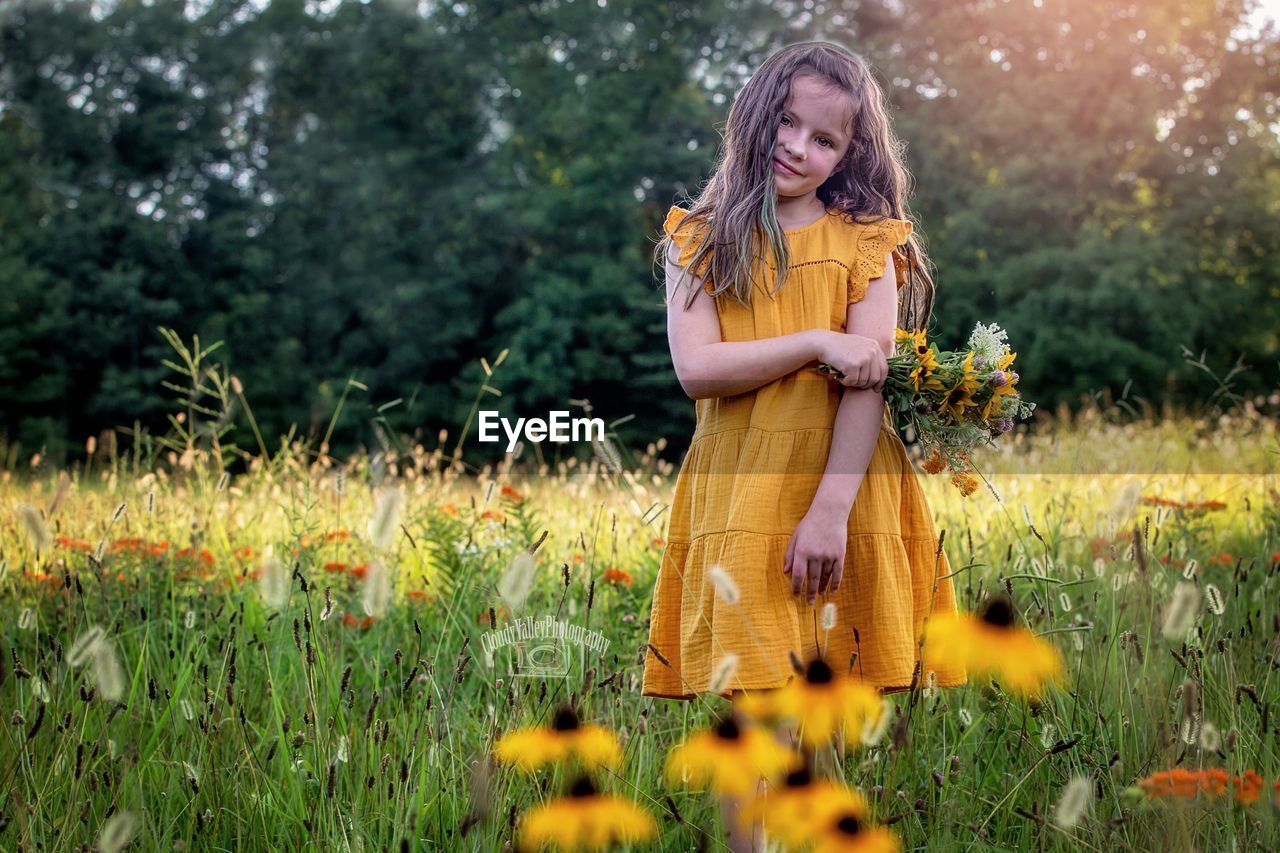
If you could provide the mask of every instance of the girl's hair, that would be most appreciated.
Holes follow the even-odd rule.
[[[790,262],[786,241],[776,218],[776,197],[772,161],[779,121],[797,75],[814,76],[847,95],[852,107],[852,139],[838,169],[815,193],[829,211],[839,210],[848,221],[872,225],[888,217],[909,220],[905,201],[911,177],[903,165],[902,144],[894,135],[888,120],[884,94],[861,57],[841,45],[820,40],[787,45],[767,58],[737,94],[730,109],[719,161],[702,193],[690,203],[684,222],[690,224],[696,248],[684,271],[698,270],[709,256],[706,280],[711,282],[714,296],[728,292],[745,305],[750,304],[752,266],[766,247],[777,262],[776,293],[787,277]],[[926,254],[914,228],[906,247],[910,270],[907,283],[900,282],[898,327],[911,330],[925,328],[932,313],[935,289]],[[672,239],[664,233],[654,252],[658,264],[664,264]],[[697,296],[691,289],[685,307]]]

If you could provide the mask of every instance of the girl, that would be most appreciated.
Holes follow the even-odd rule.
[[[940,686],[963,685],[966,673],[924,663],[926,672],[916,672],[923,617],[956,608],[949,570],[922,490],[881,395],[896,328],[926,328],[935,290],[903,201],[909,177],[886,116],[885,97],[860,57],[832,43],[808,42],[790,45],[770,56],[737,94],[728,116],[722,156],[707,186],[688,208],[671,207],[656,254],[665,261],[670,350],[681,388],[696,402],[697,426],[677,479],[666,549],[654,591],[642,693],[649,696],[688,700],[709,691],[733,697],[745,690],[781,687],[792,675],[791,654],[805,662],[820,656],[841,674],[847,671],[887,693],[906,690],[915,678]],[[737,833],[734,800],[723,801],[731,850],[754,849]],[[813,369],[821,361],[843,371],[839,382]],[[834,629],[821,628],[826,603],[834,604]]]

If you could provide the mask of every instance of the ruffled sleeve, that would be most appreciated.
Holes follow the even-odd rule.
[[[859,302],[865,295],[869,282],[884,275],[887,270],[886,255],[893,251],[898,289],[905,283],[905,257],[897,251],[897,247],[904,245],[912,232],[912,225],[909,221],[888,218],[874,224],[863,226],[858,237],[856,256],[850,270],[847,288],[847,303]]]
[[[678,206],[671,206],[664,223],[664,231],[670,235],[680,250],[679,255],[679,263],[683,269],[690,261],[700,245],[702,234],[694,235],[694,225],[684,222],[689,211]],[[710,255],[708,255],[694,272],[697,277],[704,279],[704,289],[710,295],[713,290],[713,284],[706,278],[710,268]]]

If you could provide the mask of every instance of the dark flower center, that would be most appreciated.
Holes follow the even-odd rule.
[[[788,787],[803,787],[809,785],[813,779],[807,766],[798,770],[790,772],[786,777],[785,784]]]
[[[1013,627],[1015,621],[1012,601],[1003,593],[988,600],[980,615],[981,620],[992,626],[1003,628]]]
[[[820,659],[815,659],[809,663],[806,673],[806,681],[811,684],[825,684],[830,683],[833,679],[833,673],[830,667],[825,662]]]
[[[741,730],[737,722],[730,716],[725,716],[717,725],[715,729],[717,736],[722,739],[729,740],[736,740],[740,738],[741,734]]]
[[[841,833],[849,835],[855,835],[859,833],[863,827],[861,822],[856,815],[850,813],[842,816],[835,824],[836,829]]]
[[[579,728],[579,719],[572,707],[566,704],[559,707],[555,713],[553,720],[552,727],[555,731],[572,731]]]
[[[597,792],[588,776],[579,776],[573,783],[569,790],[569,796],[579,798],[594,796]]]

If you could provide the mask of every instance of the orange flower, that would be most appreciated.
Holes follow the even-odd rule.
[[[86,553],[90,553],[94,550],[94,546],[90,543],[84,540],[76,539],[63,535],[55,536],[55,542],[61,547],[68,550]]]
[[[1263,783],[1261,778],[1254,770],[1246,770],[1242,776],[1231,776],[1221,768],[1194,770],[1177,768],[1158,772],[1139,781],[1137,785],[1153,798],[1169,797],[1192,798],[1202,794],[1212,797],[1224,795],[1230,785],[1236,798],[1239,802],[1247,804],[1255,802],[1259,799]]]
[[[360,565],[351,566],[348,571],[352,575],[358,579],[364,579],[368,571],[368,564],[358,564]]]
[[[145,539],[137,537],[127,537],[118,539],[112,542],[109,548],[110,553],[132,552],[148,550],[148,544]]]
[[[446,514],[456,517],[458,514],[458,508],[452,503],[446,503],[441,505],[441,510]]]
[[[1254,770],[1246,770],[1242,776],[1233,777],[1232,781],[1235,791],[1235,797],[1240,803],[1251,804],[1259,800],[1263,782],[1261,778]]]
[[[331,561],[324,565],[324,571],[331,573],[340,573],[347,570],[347,564],[344,562]]]
[[[968,474],[952,474],[951,483],[960,489],[962,496],[968,496],[977,490],[979,483],[975,478]]]
[[[922,464],[922,469],[929,474],[935,474],[942,470],[944,466],[944,462],[939,451],[935,449],[931,457]]]
[[[1277,551],[1272,554],[1272,564],[1280,563],[1280,551]]]
[[[524,499],[520,492],[508,485],[503,485],[500,492],[501,496],[509,498],[515,502],[520,502]]]
[[[656,537],[651,540],[651,547],[664,547],[666,542],[660,537]]]
[[[501,522],[506,520],[504,515],[500,512],[493,510],[485,510],[480,517],[483,520],[492,520]]]
[[[603,579],[607,582],[622,584],[630,587],[633,583],[633,576],[629,573],[622,569],[614,567],[610,567],[604,572]]]
[[[342,624],[347,627],[363,630],[367,630],[374,622],[374,617],[368,615],[362,619],[350,613],[344,613],[342,620]]]
[[[342,529],[341,529],[325,533],[325,541],[329,542],[338,541],[348,541],[350,536],[349,531]]]
[[[1209,558],[1208,562],[1216,564],[1229,564],[1233,563],[1235,559],[1233,555],[1228,552],[1221,552]]]
[[[167,552],[170,546],[169,540],[161,540],[161,541],[151,546],[150,553],[153,556],[159,556]]]
[[[412,589],[406,592],[408,600],[421,601],[429,600],[429,594],[424,590]]]

